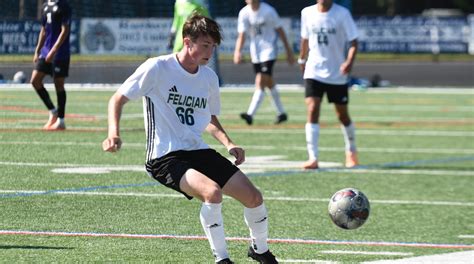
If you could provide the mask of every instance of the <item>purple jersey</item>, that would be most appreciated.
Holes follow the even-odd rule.
[[[62,25],[70,26],[71,20],[71,9],[66,0],[61,0],[57,1],[47,1],[43,6],[42,21],[42,25],[45,31],[45,42],[41,50],[40,58],[46,58],[47,55],[56,42],[61,32]],[[62,45],[59,48],[55,56],[54,61],[64,61],[69,60],[70,56],[70,50],[69,33]]]

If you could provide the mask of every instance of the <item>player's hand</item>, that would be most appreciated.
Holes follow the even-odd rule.
[[[233,60],[234,64],[240,64],[242,61],[242,56],[240,52],[235,52],[234,55]]]
[[[51,52],[49,52],[45,59],[45,62],[49,63],[53,63],[52,62],[54,58],[55,54]]]
[[[295,61],[295,59],[293,55],[291,55],[287,57],[287,61],[289,65],[294,65]]]
[[[38,61],[39,55],[35,52],[33,59],[33,63],[36,63]]]
[[[346,61],[342,64],[341,64],[340,68],[340,72],[343,74],[349,74],[351,70],[352,66],[352,63]]]
[[[299,64],[301,72],[304,74],[305,68],[305,64]]]
[[[241,147],[235,146],[231,146],[228,151],[230,155],[234,156],[236,159],[234,163],[234,164],[238,166],[238,165],[242,164],[245,160],[245,151]]]
[[[121,149],[122,142],[120,138],[121,137],[109,137],[103,141],[102,146],[103,150],[107,152],[116,152]]]

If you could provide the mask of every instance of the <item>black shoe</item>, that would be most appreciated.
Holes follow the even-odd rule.
[[[242,113],[241,112],[240,117],[245,120],[248,125],[252,125],[253,121],[253,120],[252,116],[251,116],[246,113]]]
[[[215,263],[220,264],[234,264],[234,262],[233,262],[228,258],[224,259],[223,259]]]
[[[281,113],[283,114],[278,115],[275,121],[275,124],[279,124],[288,120],[288,117],[286,113]]]
[[[265,264],[278,264],[278,263],[275,257],[269,250],[264,253],[260,254],[256,253],[252,247],[253,246],[250,246],[248,252],[248,257],[249,257],[255,260],[260,263]]]

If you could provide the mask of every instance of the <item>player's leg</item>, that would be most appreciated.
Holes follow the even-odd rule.
[[[264,87],[262,84],[261,64],[259,63],[257,64],[253,64],[254,70],[256,75],[255,76],[255,90],[251,100],[250,104],[246,113],[242,113],[240,114],[241,118],[245,120],[248,125],[251,125],[253,122],[253,117],[257,111],[263,101],[265,96]]]
[[[44,61],[44,59],[40,59],[36,64],[32,74],[30,82],[40,98],[45,105],[49,112],[49,118],[47,122],[42,129],[47,129],[56,122],[57,118],[57,110],[52,102],[48,92],[44,87],[43,80],[47,74],[51,74],[52,70],[52,65]]]
[[[200,213],[200,220],[211,247],[213,253],[215,257],[216,262],[229,258],[226,245],[222,214],[221,210],[222,206],[222,190],[218,184],[203,174],[193,169],[188,169],[181,179],[179,185],[180,189],[188,195],[199,199],[203,202]]]
[[[63,130],[66,128],[65,123],[64,116],[65,118],[66,95],[65,86],[65,77],[55,77],[54,80],[57,98],[57,116],[58,118],[56,122],[50,128],[50,130]]]
[[[337,117],[341,125],[341,129],[343,136],[345,144],[346,163],[345,164],[346,167],[353,167],[358,165],[357,150],[355,142],[355,127],[350,117],[348,107],[349,100],[348,89],[347,85],[334,85],[334,89],[329,92],[328,90],[328,100],[335,104],[335,109]]]
[[[307,120],[305,126],[306,144],[307,142],[308,160],[301,166],[305,169],[318,169],[318,154],[319,132],[320,128],[319,123],[320,110],[322,98],[324,91],[321,83],[311,79],[305,79],[305,102],[307,110]]]
[[[273,104],[275,107],[277,112],[277,116],[275,120],[275,124],[281,123],[287,120],[288,118],[280,98],[280,95],[276,84],[272,76],[273,68],[275,61],[276,60],[273,60],[262,63],[262,87],[266,87],[269,88],[272,99]]]
[[[357,150],[355,140],[355,127],[349,115],[348,106],[347,104],[335,104],[335,109],[339,120],[341,124],[341,129],[343,136],[345,144],[345,149],[346,161],[345,166],[350,168],[358,165]]]
[[[252,240],[252,244],[249,249],[248,256],[262,263],[277,263],[274,256],[269,250],[267,241],[268,239],[268,215],[261,192],[253,185],[246,175],[239,170],[229,179],[223,188],[223,193],[233,198],[244,204],[244,219],[250,231],[250,235]]]

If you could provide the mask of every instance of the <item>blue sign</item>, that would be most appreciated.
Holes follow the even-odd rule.
[[[0,54],[33,54],[37,44],[39,33],[41,29],[41,22],[34,20],[14,21],[8,20],[0,21]],[[71,53],[79,53],[79,20],[71,20],[70,37]]]

